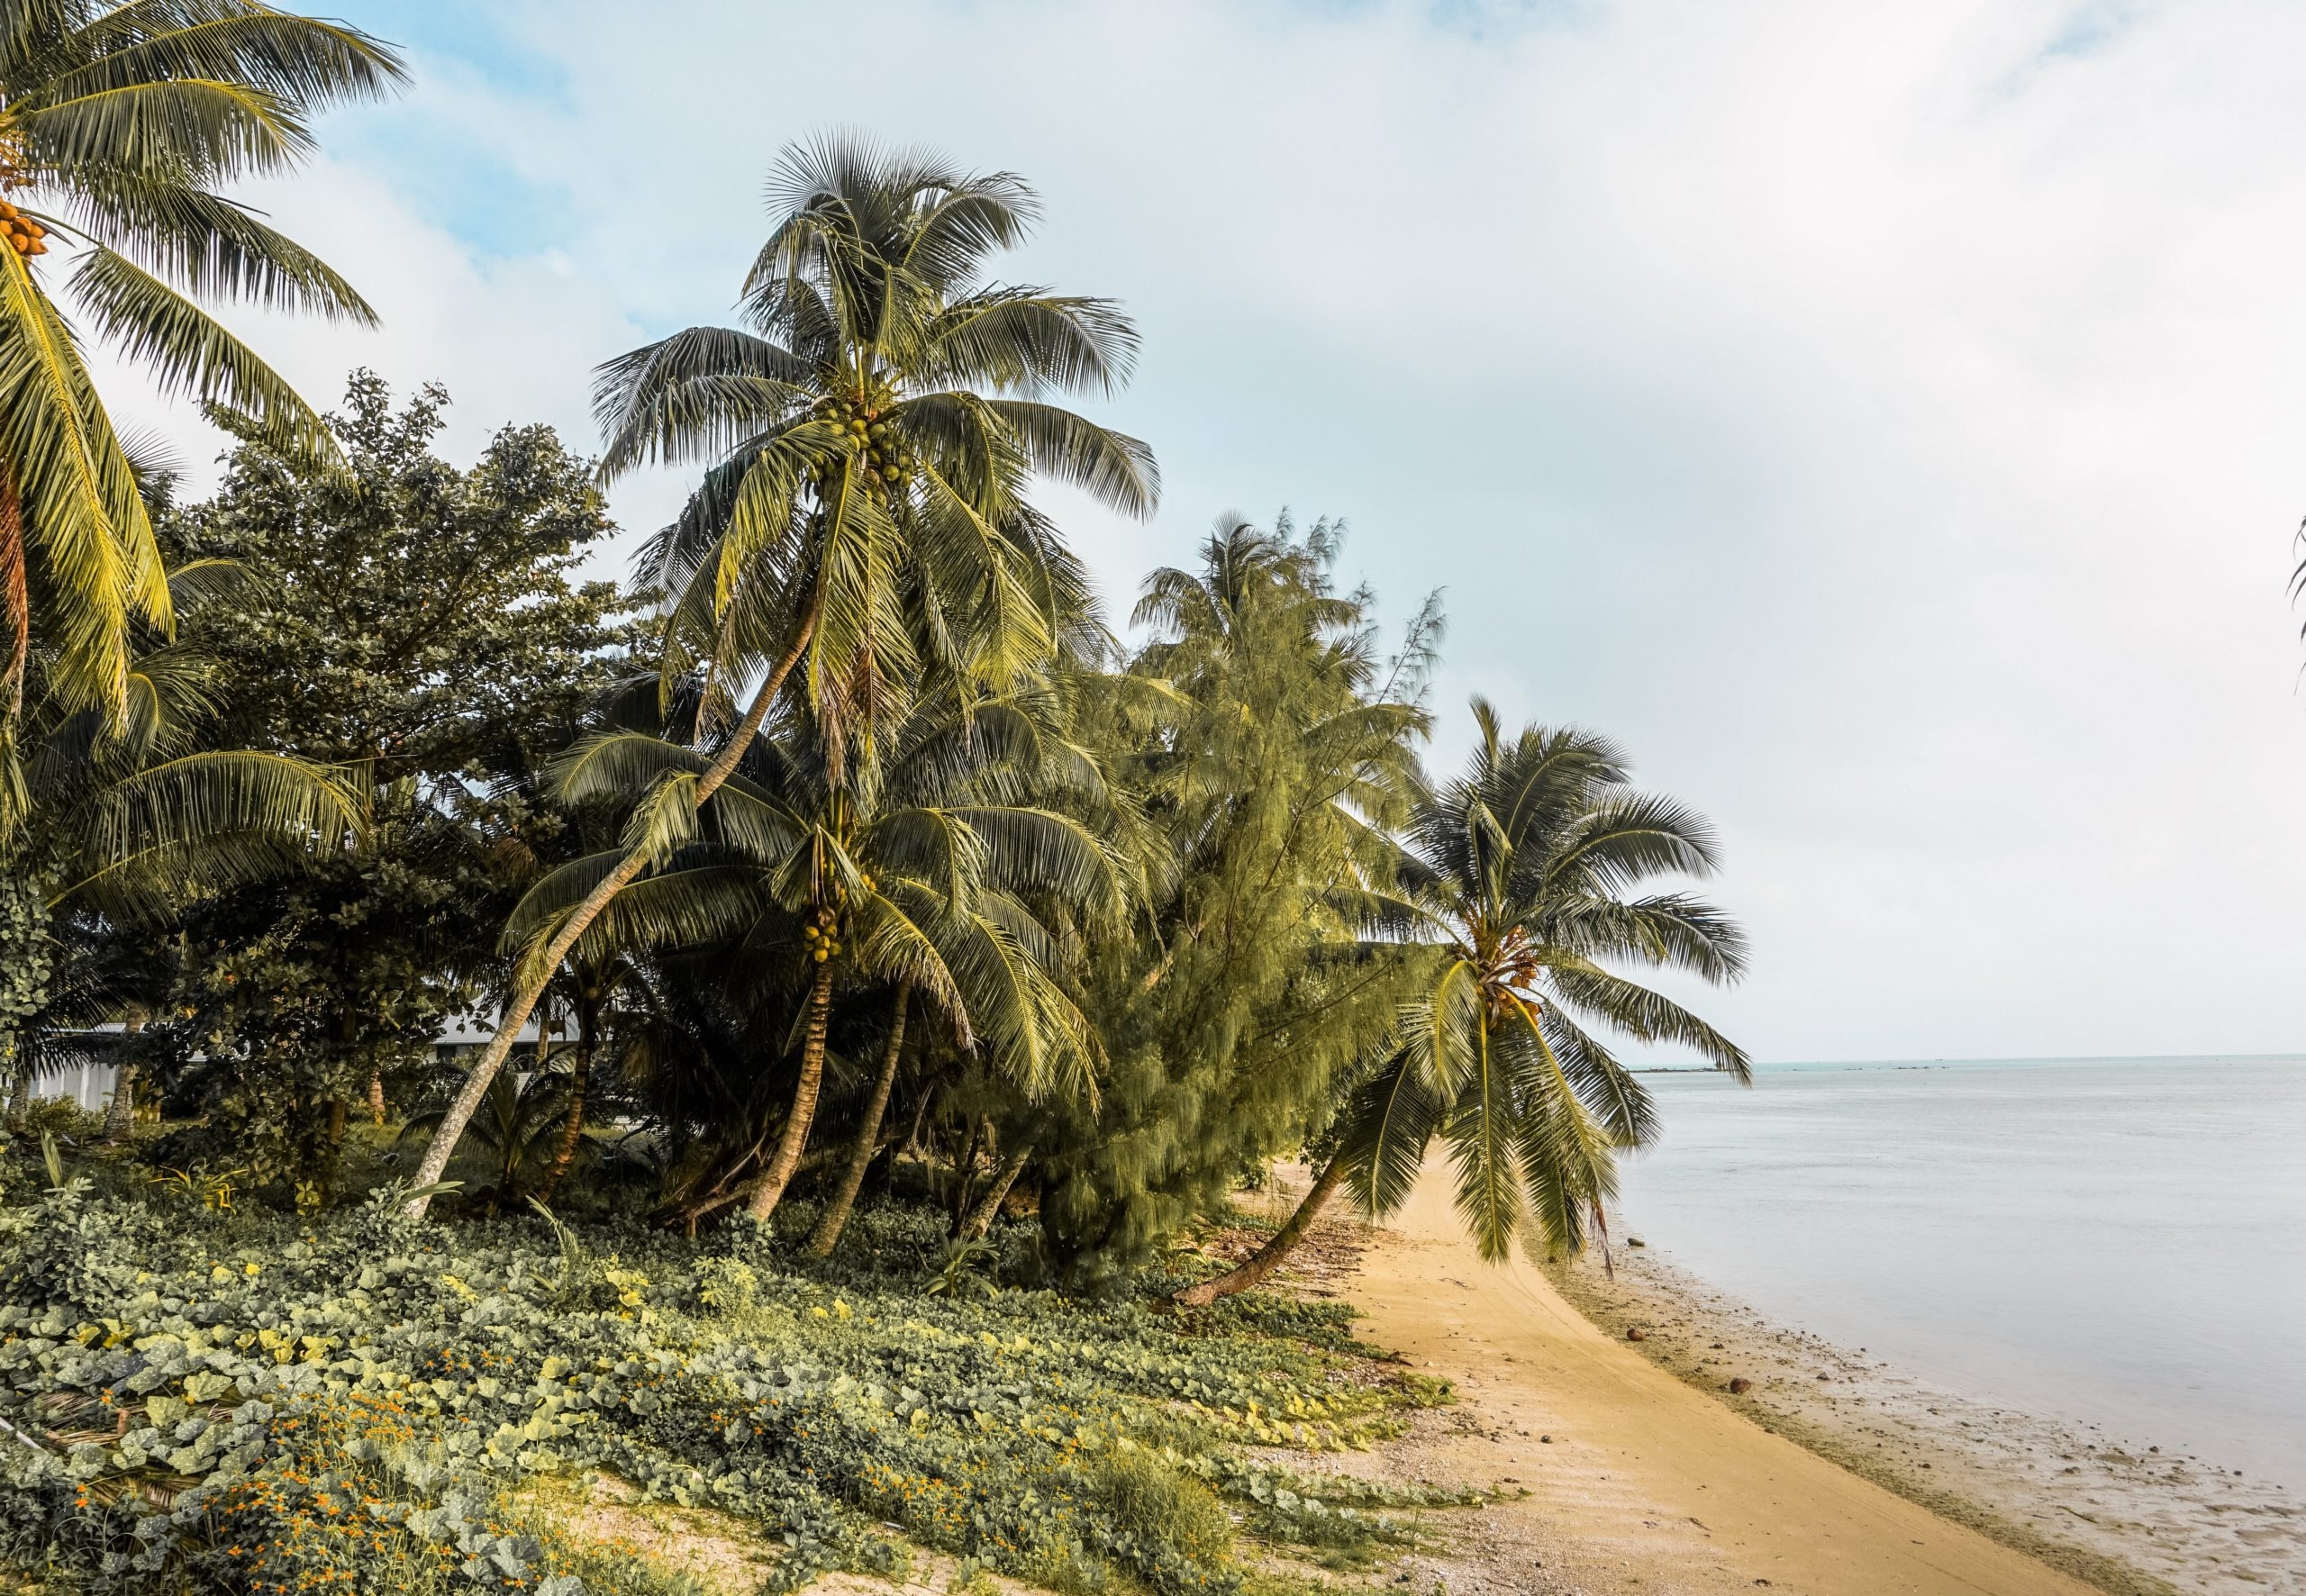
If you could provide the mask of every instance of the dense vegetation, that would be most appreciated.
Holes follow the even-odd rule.
[[[1743,944],[1719,910],[1656,878],[1705,875],[1716,848],[1701,818],[1631,786],[1623,755],[1584,731],[1505,729],[1484,705],[1467,773],[1437,784],[1421,764],[1440,613],[1429,603],[1388,643],[1375,594],[1338,586],[1339,527],[1222,519],[1189,563],[1148,576],[1125,637],[1110,630],[1034,484],[1051,477],[1143,515],[1158,496],[1148,448],[1053,401],[1124,382],[1137,336],[1119,305],[993,276],[1039,214],[1023,181],[836,138],[787,152],[735,329],[694,328],[603,365],[597,463],[539,427],[507,428],[467,467],[435,454],[445,394],[395,399],[366,373],[322,418],[115,246],[199,288],[361,314],[349,288],[205,186],[302,152],[305,111],[398,75],[374,41],[237,0],[0,0],[0,185],[82,215],[13,231],[0,316],[52,317],[36,265],[50,235],[72,247],[82,313],[206,402],[234,443],[222,487],[201,503],[116,443],[78,366],[21,369],[29,333],[0,324],[0,616],[13,650],[0,715],[0,1563],[59,1591],[654,1590],[668,1576],[576,1530],[591,1483],[713,1509],[777,1550],[764,1577],[792,1588],[823,1568],[887,1569],[921,1546],[1063,1590],[1234,1590],[1239,1540],[1349,1557],[1409,1532],[1384,1514],[1431,1498],[1309,1482],[1243,1449],[1363,1445],[1426,1392],[1350,1344],[1339,1312],[1250,1295],[1336,1192],[1385,1212],[1439,1141],[1482,1247],[1584,1246],[1625,1149],[1655,1134],[1655,1112],[1602,1033],[1683,1046],[1742,1072],[1738,1048],[1628,971],[1734,977]],[[1303,1208],[1248,1265],[1220,1275],[1175,1249],[1280,1156],[1304,1153],[1321,1173]],[[624,585],[579,575],[613,536],[601,485],[665,461],[702,474]],[[38,1101],[42,1072],[80,1059],[113,1067],[110,1109],[93,1120]]]
[[[637,1225],[567,1228],[539,1220],[440,1229],[408,1220],[396,1187],[316,1223],[211,1211],[197,1183],[161,1199],[107,1196],[61,1167],[10,1192],[0,1363],[17,1392],[0,1508],[0,1556],[63,1589],[652,1591],[665,1576],[568,1527],[584,1483],[604,1472],[667,1502],[711,1508],[777,1551],[771,1585],[794,1589],[824,1567],[891,1570],[919,1545],[1064,1591],[1238,1589],[1234,1511],[1260,1543],[1337,1557],[1409,1536],[1398,1511],[1452,1499],[1293,1472],[1273,1452],[1364,1446],[1433,1392],[1411,1375],[1381,1374],[1343,1335],[1344,1310],[1252,1300],[1187,1334],[1136,1302],[1095,1308],[993,1284],[1019,1263],[998,1256],[946,1268],[943,1224],[921,1207],[874,1207],[859,1214],[842,1265],[800,1266],[807,1215],[788,1208],[783,1235],[740,1220],[703,1247]]]

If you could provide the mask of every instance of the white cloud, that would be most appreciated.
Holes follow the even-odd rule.
[[[1720,895],[1752,919],[1760,954],[1752,981],[1709,1006],[1766,1057],[2186,1051],[2299,1046],[2306,858],[2286,825],[2306,782],[2285,533],[2306,505],[2306,301],[2294,286],[2306,220],[2306,148],[2292,81],[2306,13],[2223,0],[2129,11],[2023,0],[1910,6],[1656,4],[1484,12],[1477,30],[1404,5],[906,4],[631,7],[567,0],[495,9],[505,38],[545,66],[543,92],[421,52],[417,102],[361,119],[335,165],[271,198],[282,220],[354,275],[388,314],[383,336],[268,329],[295,376],[323,393],[353,361],[451,385],[466,448],[488,424],[541,417],[583,441],[588,367],[649,333],[723,314],[761,229],[760,177],[785,139],[844,122],[1029,174],[1050,215],[1021,274],[1127,298],[1148,338],[1140,381],[1105,413],[1155,442],[1170,490],[1151,528],[1073,518],[1117,599],[1224,507],[1345,513],[1357,528],[1349,558],[1402,609],[1443,583],[1455,617],[1445,709],[1478,686],[1516,715],[1589,721],[1621,737],[1651,778],[1715,813],[1733,858]],[[505,174],[505,218],[432,213],[442,160]],[[681,491],[672,479],[621,493],[629,522],[655,521]],[[418,18],[377,5],[353,14],[389,37]]]

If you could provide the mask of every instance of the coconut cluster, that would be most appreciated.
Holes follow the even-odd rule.
[[[842,949],[837,912],[830,907],[821,907],[816,912],[814,924],[804,925],[802,935],[811,957],[821,964],[839,956]]]
[[[847,905],[849,894],[844,885],[835,882],[831,892],[831,902],[818,905],[813,916],[813,923],[804,924],[802,932],[805,950],[813,961],[821,964],[840,956],[844,948],[841,933],[841,915]],[[860,876],[861,884],[869,891],[873,888],[872,877]]]
[[[47,230],[5,200],[0,200],[0,231],[4,231],[9,244],[22,256],[39,256],[47,252],[45,239]]]
[[[826,401],[816,406],[816,419],[833,422],[846,432],[850,448],[863,451],[867,475],[878,496],[886,499],[912,479],[917,461],[886,422],[880,419],[879,406],[858,401]]]

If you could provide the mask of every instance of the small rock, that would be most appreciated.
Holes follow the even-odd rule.
[[[1629,1341],[1639,1342],[1646,1340],[1648,1337],[1647,1331],[1639,1327],[1633,1327],[1627,1329],[1626,1336]]]
[[[1728,1391],[1733,1394],[1744,1394],[1752,1388],[1753,1382],[1746,1376],[1733,1377],[1727,1384]]]
[[[1629,1238],[1627,1245],[1631,1247],[1639,1248],[1646,1247],[1646,1241],[1639,1238]]]
[[[1541,1434],[1539,1438],[1542,1444],[1552,1444],[1553,1437],[1548,1434]]]

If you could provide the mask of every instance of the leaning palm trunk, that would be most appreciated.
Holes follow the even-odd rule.
[[[1030,1145],[1021,1145],[1003,1160],[984,1196],[967,1214],[956,1233],[959,1239],[979,1239],[987,1235],[1011,1190],[1020,1177],[1030,1157]]]
[[[750,1194],[746,1210],[754,1221],[766,1222],[773,1213],[799,1164],[810,1131],[822,1086],[831,1000],[832,973],[830,962],[819,964],[810,993],[801,1070],[794,1102],[771,1164]]]
[[[810,1256],[829,1257],[837,1245],[878,1147],[878,1133],[893,1089],[905,1034],[911,983],[901,981],[896,995],[890,1034],[876,1084],[840,1182],[830,1201],[807,1247]]]
[[[1264,1245],[1230,1272],[1176,1292],[1173,1300],[1181,1307],[1207,1307],[1219,1299],[1255,1287],[1276,1269],[1295,1248],[1347,1175],[1346,1160],[1341,1155],[1333,1156],[1288,1220]]]
[[[412,1184],[420,1193],[405,1205],[409,1218],[422,1218],[429,1203],[428,1189],[440,1181],[462,1133],[560,964],[610,902],[639,875],[650,861],[646,848],[635,848],[582,900],[531,965],[498,1023],[496,1030],[434,1132]],[[823,594],[821,584],[790,645],[767,678],[725,747],[697,782],[689,802],[697,810],[730,778],[759,730],[785,682],[802,656],[813,631]]]

